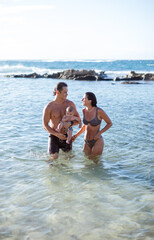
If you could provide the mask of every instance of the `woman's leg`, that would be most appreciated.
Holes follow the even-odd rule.
[[[88,155],[92,153],[92,149],[88,146],[86,142],[84,142],[84,146],[83,151],[86,152],[84,153]]]
[[[97,155],[98,155],[102,154],[104,146],[104,142],[103,138],[99,138],[94,145],[92,149],[92,154]]]

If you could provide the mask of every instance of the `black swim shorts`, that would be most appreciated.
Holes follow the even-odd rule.
[[[50,134],[49,137],[48,146],[48,150],[50,154],[58,153],[60,148],[61,149],[63,150],[61,151],[67,152],[71,150],[72,148],[72,142],[71,144],[67,144],[66,141],[67,140],[62,140],[53,135]]]

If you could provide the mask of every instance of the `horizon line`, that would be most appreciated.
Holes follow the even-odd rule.
[[[126,61],[124,60],[129,61],[137,61],[152,60],[153,62],[154,58],[150,58],[146,59],[148,58],[143,59],[145,58],[135,58],[137,59],[131,58],[127,58],[129,59],[123,58],[105,58],[103,59],[99,58],[95,58],[75,59],[71,58],[67,59],[56,58],[55,59],[41,58],[32,58],[34,59],[30,58],[29,59],[27,58],[20,58],[16,59],[0,59],[0,61],[50,61],[52,62],[56,61],[54,62],[61,61],[69,61],[67,62],[72,61],[70,62],[75,61],[123,61],[121,60]]]

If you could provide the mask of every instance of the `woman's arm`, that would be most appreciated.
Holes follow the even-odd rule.
[[[79,136],[85,131],[86,127],[84,124],[81,129],[72,137],[72,138],[73,143],[78,136]]]
[[[95,139],[95,140],[99,138],[101,134],[108,130],[112,125],[112,122],[107,114],[101,109],[99,109],[98,112],[98,117],[101,121],[102,119],[106,122],[106,126],[97,133],[94,139]]]

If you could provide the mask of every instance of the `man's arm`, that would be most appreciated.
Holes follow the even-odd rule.
[[[53,129],[49,126],[49,122],[51,117],[50,118],[51,114],[51,111],[48,105],[44,108],[43,113],[43,127],[46,131],[55,136],[63,140],[67,139],[66,138],[66,136],[60,133]]]

